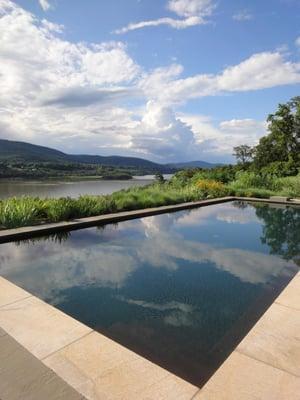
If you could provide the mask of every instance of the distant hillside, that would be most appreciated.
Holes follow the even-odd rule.
[[[64,163],[66,162],[88,164],[97,164],[106,166],[123,167],[133,167],[147,170],[149,172],[161,172],[168,173],[175,172],[173,168],[169,166],[156,163],[140,158],[131,157],[113,156],[85,155],[70,155],[57,150],[42,146],[35,145],[28,143],[0,139],[0,161],[27,162],[49,162]]]
[[[168,164],[169,167],[178,169],[197,168],[214,168],[214,167],[222,165],[223,164],[208,163],[210,162],[200,161],[192,161],[190,162],[174,163]]]

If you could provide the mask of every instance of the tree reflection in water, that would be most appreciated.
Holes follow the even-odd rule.
[[[273,254],[279,255],[286,260],[293,260],[296,264],[300,266],[300,207],[297,206],[280,208],[278,206],[274,207],[267,205],[256,205],[256,215],[263,222],[261,239],[262,243],[268,245],[270,249],[270,253]]]

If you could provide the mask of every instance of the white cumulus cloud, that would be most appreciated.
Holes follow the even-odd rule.
[[[149,101],[146,106],[146,110],[140,123],[138,123],[135,129],[136,134],[132,138],[131,146],[147,156],[153,156],[160,157],[163,161],[167,154],[169,160],[175,161],[187,157],[191,157],[195,150],[195,141],[194,134],[190,127],[177,117],[172,109],[162,105],[153,101]]]
[[[150,97],[157,98],[162,102],[169,104],[181,103],[191,99],[220,94],[228,92],[239,92],[256,90],[269,88],[277,86],[300,83],[300,63],[290,61],[285,59],[285,55],[278,51],[273,52],[265,52],[254,54],[247,59],[236,65],[228,67],[218,74],[200,74],[185,78],[179,78],[184,68],[172,65],[163,69],[160,68],[143,77],[140,82],[140,86]]]
[[[46,0],[39,0],[39,3],[42,8],[44,11],[48,11],[51,7],[50,3]]]
[[[173,12],[183,19],[178,19],[167,17],[159,18],[159,19],[143,21],[129,24],[121,29],[117,29],[114,33],[119,34],[123,34],[135,30],[147,27],[154,27],[158,26],[163,25],[169,26],[176,29],[184,29],[189,27],[198,25],[206,23],[206,17],[211,15],[216,6],[213,0],[170,0],[167,4],[167,8],[172,12]]]
[[[171,11],[177,14],[178,16],[187,18],[192,16],[205,17],[210,16],[217,5],[211,0],[169,0],[167,7]]]

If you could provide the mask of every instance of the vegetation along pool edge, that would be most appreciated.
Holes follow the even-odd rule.
[[[60,232],[76,230],[90,227],[98,225],[103,225],[111,223],[117,223],[123,221],[166,213],[207,206],[233,201],[242,201],[257,202],[281,205],[300,206],[300,202],[280,199],[270,199],[230,196],[226,196],[226,197],[183,203],[173,205],[149,208],[102,215],[77,219],[75,220],[31,226],[29,226],[18,228],[0,230],[0,243],[5,243],[17,240],[27,239],[32,237],[46,235]]]

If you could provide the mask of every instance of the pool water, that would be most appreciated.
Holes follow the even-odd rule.
[[[18,285],[107,336],[196,385],[201,386],[222,363],[298,270],[300,263],[300,208],[277,207],[260,204],[255,205],[239,202],[232,202],[190,210],[133,220],[103,227],[96,227],[65,234],[0,245],[0,274]]]

